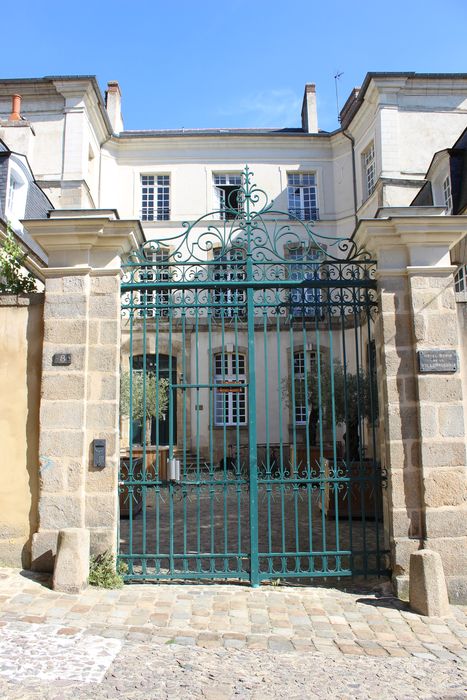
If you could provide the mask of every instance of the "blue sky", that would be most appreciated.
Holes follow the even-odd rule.
[[[367,71],[467,72],[467,0],[394,0],[390,2],[329,0],[323,3],[312,0],[231,0],[227,2],[177,0],[128,2],[100,0],[73,2],[51,0],[43,3],[5,3],[2,12],[2,42],[0,77],[33,77],[62,74],[95,74],[103,90],[108,80],[119,80],[123,95],[123,114],[126,129],[227,127],[298,127],[304,83],[317,83],[319,127],[330,131],[337,127],[334,74],[340,70],[339,90],[341,107],[353,87],[361,84]]]

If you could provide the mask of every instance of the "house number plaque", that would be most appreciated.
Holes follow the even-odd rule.
[[[71,353],[55,353],[52,358],[52,365],[57,366],[66,366],[71,365]]]
[[[426,350],[422,351],[418,351],[419,373],[455,373],[458,369],[458,361],[457,352],[454,350]]]

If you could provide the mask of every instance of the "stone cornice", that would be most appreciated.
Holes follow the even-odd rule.
[[[359,223],[354,238],[358,245],[364,247],[371,252],[384,248],[397,247],[403,245],[419,245],[430,246],[442,245],[451,248],[467,233],[467,215],[457,216],[401,216],[384,219],[362,219]]]
[[[48,254],[50,268],[74,268],[76,274],[85,274],[88,269],[118,269],[120,265],[120,257],[137,248],[146,240],[139,220],[121,220],[99,217],[80,217],[70,218],[61,218],[28,220],[23,223],[34,239]]]
[[[377,261],[377,267],[381,272],[392,274],[397,270],[424,269],[423,274],[432,274],[433,270],[444,271],[451,265],[450,251],[467,234],[467,216],[398,216],[385,219],[364,219],[360,221],[354,236],[357,247],[366,249]]]

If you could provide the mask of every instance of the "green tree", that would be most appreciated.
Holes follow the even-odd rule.
[[[121,374],[120,398],[120,411],[122,415],[131,417],[131,420],[136,421],[150,420],[152,418],[160,419],[167,412],[168,402],[168,380],[163,378],[157,379],[155,374],[151,372],[147,372],[145,376],[141,370],[133,370],[132,372],[126,371]],[[131,411],[130,408],[130,395],[131,397]]]
[[[301,376],[294,379],[295,405],[303,405],[307,402],[312,430],[316,429],[320,414],[320,409],[324,428],[331,428],[340,424],[344,424],[350,438],[355,441],[358,433],[358,426],[359,420],[376,418],[377,404],[375,385],[370,386],[370,375],[361,368],[355,373],[344,367],[340,360],[334,359],[331,365],[328,357],[322,356],[318,372],[318,362],[313,362],[309,368],[306,377]],[[290,406],[292,402],[292,381],[287,381],[283,392],[285,400]]]
[[[4,240],[0,245],[0,293],[5,294],[14,294],[29,293],[37,291],[35,279],[29,271],[25,270],[24,265],[27,255],[16,242],[10,229],[7,234]]]

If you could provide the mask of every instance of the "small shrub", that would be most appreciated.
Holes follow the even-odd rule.
[[[25,260],[27,256],[16,242],[10,228],[7,235],[0,245],[0,293],[5,294],[14,294],[29,293],[37,291],[35,281],[30,272],[23,267]]]
[[[124,583],[122,575],[126,573],[128,569],[127,565],[122,561],[116,567],[114,555],[109,552],[104,553],[91,558],[89,574],[89,584],[100,587],[110,589],[122,587]]]

